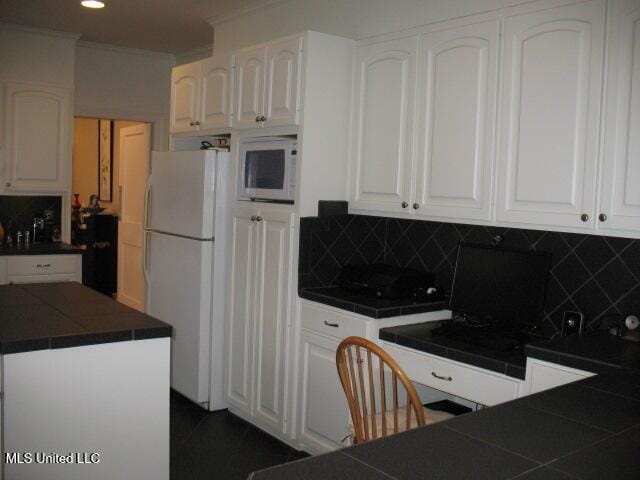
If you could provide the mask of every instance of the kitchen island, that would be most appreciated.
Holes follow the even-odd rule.
[[[171,326],[116,302],[109,298],[74,282],[0,286],[0,339],[2,402],[3,479],[114,479],[118,478],[169,479],[169,367]]]

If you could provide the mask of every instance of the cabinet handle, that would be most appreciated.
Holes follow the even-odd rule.
[[[582,214],[580,218],[582,222],[587,222],[589,219],[589,215],[585,213],[583,214]]]
[[[452,381],[452,377],[450,376],[441,376],[436,373],[432,371],[431,374],[434,377],[441,380],[448,381]]]
[[[402,202],[401,206],[403,207],[401,208],[406,208],[408,207],[408,203],[406,202]]]
[[[414,203],[412,206],[414,210],[415,210],[419,209],[420,205],[418,203]]]
[[[258,219],[257,218],[254,214],[252,217],[251,215],[251,221],[254,222]]]
[[[47,268],[51,267],[51,264],[37,264],[36,267],[39,268]]]
[[[337,323],[332,323],[325,320],[324,319],[324,324],[327,326],[335,328],[338,328],[339,326],[339,324]]]
[[[261,216],[257,216],[256,219],[257,222],[261,222],[263,220]]]
[[[605,222],[607,219],[607,215],[603,213],[602,212],[599,216],[599,220],[602,222]]]

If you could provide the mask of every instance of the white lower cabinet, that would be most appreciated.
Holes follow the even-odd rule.
[[[532,394],[577,381],[594,375],[593,373],[531,358],[527,358],[526,389],[526,394]]]
[[[292,214],[290,210],[261,208],[250,206],[241,206],[234,209],[231,232],[230,277],[228,283],[230,292],[227,316],[227,352],[225,397],[232,410],[267,431],[281,438],[287,433],[288,413],[288,363],[291,309],[291,263]]]
[[[38,283],[68,281],[82,282],[82,255],[75,255],[66,254],[62,255],[26,255],[6,256],[0,259],[0,284]]]
[[[336,350],[340,341],[307,331],[301,334],[299,366],[298,427],[298,439],[301,449],[314,454],[322,453],[334,450],[344,446],[339,442],[346,435],[350,417],[347,401],[338,376],[336,365]]]

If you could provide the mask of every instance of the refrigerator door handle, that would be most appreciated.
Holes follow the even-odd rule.
[[[149,285],[149,280],[148,257],[148,239],[150,232],[145,230],[143,232],[142,256],[142,267],[144,279],[146,284]]]
[[[146,183],[144,196],[143,219],[143,229],[146,230],[149,228],[148,225],[149,202],[149,198],[151,191],[151,176],[149,176]]]

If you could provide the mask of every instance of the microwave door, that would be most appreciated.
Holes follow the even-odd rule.
[[[273,148],[247,149],[244,154],[242,182],[242,190],[247,197],[254,198],[290,200],[289,175],[291,167],[290,154],[286,148],[271,147]]]

